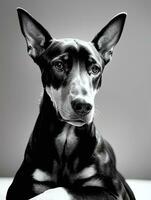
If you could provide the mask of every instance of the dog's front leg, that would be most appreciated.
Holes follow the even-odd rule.
[[[58,188],[50,189],[49,189],[41,194],[37,196],[30,199],[28,200],[121,200],[121,197],[118,197],[108,193],[106,191],[102,191],[94,193],[91,193],[91,195],[89,191],[87,194],[85,193],[78,194],[74,193],[74,194],[69,192],[63,187],[56,187]],[[126,198],[125,200],[129,200],[129,197],[128,199]]]
[[[61,200],[59,199],[68,200],[74,200],[73,196],[69,194],[65,188],[61,187],[56,187],[58,188],[50,189],[35,197],[30,199],[31,200]]]

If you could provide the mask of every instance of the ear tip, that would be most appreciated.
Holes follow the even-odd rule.
[[[16,9],[19,16],[21,14],[22,10],[22,8],[18,7]]]
[[[29,14],[26,10],[20,7],[17,7],[16,9],[19,16],[23,15],[24,13],[25,15]]]
[[[116,15],[118,17],[124,20],[125,20],[127,16],[127,12],[120,12],[120,13]]]
[[[128,12],[121,12],[120,15],[125,18],[126,18],[128,14],[126,13]]]
[[[24,11],[24,9],[20,7],[17,7],[16,9],[19,14],[21,12]]]
[[[28,19],[30,14],[24,9],[20,7],[17,7],[16,9],[17,11],[19,22],[21,29],[21,30],[24,36],[23,23],[24,19],[28,17]]]
[[[115,22],[116,21],[121,23],[124,24],[127,16],[127,13],[125,12],[121,12],[119,13],[112,18],[111,22]]]

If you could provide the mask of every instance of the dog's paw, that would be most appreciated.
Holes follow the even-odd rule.
[[[67,200],[73,200],[72,196],[68,193],[66,189],[62,187],[57,187],[59,188],[50,189],[39,195],[29,200],[62,200],[60,199]]]

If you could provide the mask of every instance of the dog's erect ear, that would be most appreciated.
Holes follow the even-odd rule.
[[[36,56],[38,56],[46,49],[50,42],[50,41],[52,38],[45,28],[32,17],[28,12],[21,8],[17,8],[18,15],[21,29],[23,35],[24,35],[27,45],[27,49],[29,54],[32,58],[36,58]]]
[[[117,15],[98,33],[92,41],[92,42],[101,55],[104,59],[107,64],[110,60],[111,60],[113,52],[113,50],[115,46],[118,42],[122,33],[125,21],[127,14],[125,13],[121,13]]]

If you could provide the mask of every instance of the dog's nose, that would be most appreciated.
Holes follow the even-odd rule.
[[[73,110],[79,115],[83,116],[87,114],[91,111],[92,107],[93,106],[89,103],[87,103],[78,99],[74,100],[71,102],[71,103]]]

